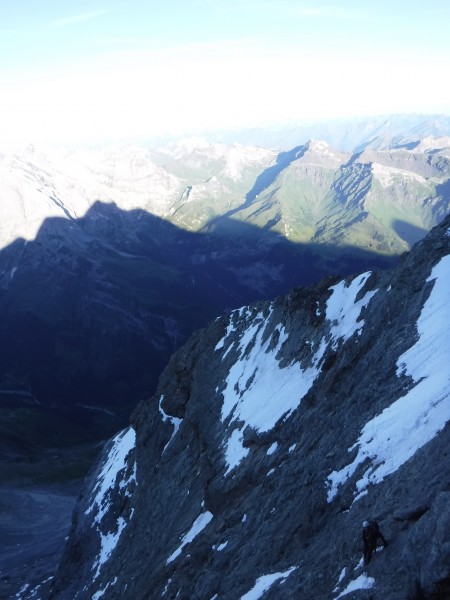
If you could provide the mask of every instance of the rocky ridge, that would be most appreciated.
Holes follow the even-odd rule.
[[[87,412],[100,416],[110,412],[112,431],[129,416],[129,398],[141,399],[154,391],[157,378],[172,352],[196,329],[224,310],[265,298],[287,293],[294,286],[312,283],[335,271],[345,275],[359,269],[386,267],[396,262],[396,254],[409,246],[395,232],[393,246],[389,221],[374,218],[378,201],[370,211],[371,165],[350,162],[352,154],[339,152],[323,142],[313,141],[278,155],[274,150],[193,140],[153,151],[133,146],[66,152],[44,151],[30,145],[21,152],[4,152],[0,158],[0,192],[4,200],[0,207],[0,266],[0,307],[4,317],[0,325],[0,388],[8,394],[25,394],[45,406],[76,407],[78,422]],[[419,237],[444,215],[447,200],[443,196],[429,197],[416,190],[405,210],[417,217]],[[405,175],[382,196],[388,205],[390,195],[401,191]],[[351,244],[347,231],[356,232]],[[434,178],[427,188],[427,194],[436,183]],[[438,203],[443,210],[431,214]],[[152,363],[152,373],[143,369]],[[440,181],[448,177],[444,168]],[[384,252],[388,245],[394,256]],[[446,149],[438,148],[439,157]]]
[[[138,405],[129,427],[109,442],[87,481],[73,517],[72,529],[49,597],[55,600],[180,598],[185,599],[334,599],[412,600],[449,598],[450,592],[449,549],[450,545],[450,482],[448,468],[450,397],[448,338],[449,333],[450,218],[445,219],[390,272],[369,272],[344,279],[331,278],[309,288],[296,289],[286,297],[245,307],[219,318],[194,336],[173,357],[161,377],[156,396]],[[367,517],[376,519],[390,544],[366,566],[362,562],[361,524]]]
[[[450,137],[428,137],[414,141],[393,143],[375,149],[368,147],[356,152],[342,152],[321,141],[313,140],[284,152],[252,146],[218,144],[199,139],[186,140],[153,150],[133,145],[69,151],[44,150],[31,146],[19,151],[4,151],[0,156],[0,194],[6,200],[1,204],[0,243],[3,247],[20,237],[33,240],[46,218],[55,217],[73,220],[85,217],[97,202],[112,203],[122,211],[143,210],[189,231],[210,231],[228,225],[231,217],[236,227],[241,223],[265,229],[282,236],[295,243],[333,244],[339,247],[352,246],[389,255],[406,251],[448,212],[448,182],[450,178]]]

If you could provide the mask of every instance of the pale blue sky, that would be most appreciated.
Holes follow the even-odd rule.
[[[406,112],[450,113],[450,44],[449,39],[450,1],[382,0],[371,1],[335,0],[158,0],[16,0],[0,4],[0,135],[7,141],[99,141],[119,139],[126,141],[174,132],[192,134],[197,130],[262,124],[289,119],[306,119]]]

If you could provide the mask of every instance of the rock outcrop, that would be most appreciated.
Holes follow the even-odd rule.
[[[449,341],[450,313],[450,221],[448,217],[406,255],[394,271],[369,272],[342,280],[331,278],[309,288],[295,290],[286,297],[245,307],[215,321],[194,336],[174,355],[160,379],[156,396],[138,405],[130,426],[110,441],[86,483],[75,512],[71,531],[50,596],[53,600],[236,599],[348,599],[401,600],[450,598],[450,479],[449,475],[450,419]],[[389,544],[364,565],[362,559],[362,521],[375,518]]]

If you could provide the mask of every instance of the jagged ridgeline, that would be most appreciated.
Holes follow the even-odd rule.
[[[30,146],[20,151],[0,151],[0,312],[0,409],[9,435],[0,434],[0,447],[23,455],[30,434],[23,436],[20,418],[9,409],[26,409],[29,422],[54,423],[50,430],[67,429],[74,445],[104,438],[125,425],[134,405],[155,392],[159,375],[173,353],[196,330],[224,311],[288,293],[293,287],[315,284],[326,276],[387,268],[449,213],[450,137],[375,139],[370,138],[353,152],[334,149],[324,141],[313,141],[285,150],[187,140],[157,149],[132,146],[70,151],[43,150]],[[63,444],[58,436],[50,435],[44,449]],[[42,436],[37,435],[36,444],[42,447]]]
[[[77,505],[72,528],[50,596],[54,599],[167,599],[246,600],[367,598],[389,600],[450,597],[450,486],[448,450],[450,446],[450,217],[405,255],[396,270],[382,273],[368,272],[342,280],[334,278],[270,302],[244,307],[218,319],[194,336],[174,355],[162,375],[155,397],[138,405],[129,427],[108,443],[101,458],[89,477]],[[362,522],[375,518],[389,544],[364,565],[362,558]]]

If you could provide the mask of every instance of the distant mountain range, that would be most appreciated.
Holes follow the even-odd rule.
[[[230,148],[212,144],[175,145],[163,150],[167,157],[164,168],[178,177],[191,177],[190,181],[167,217],[177,225],[190,229],[221,230],[235,220],[274,232],[296,243],[331,244],[338,247],[351,246],[388,255],[401,253],[419,239],[447,213],[449,205],[450,137],[428,138],[410,143],[404,143],[375,150],[369,147],[354,154],[337,151],[324,142],[312,141],[276,156],[268,151],[234,146]],[[202,173],[206,164],[209,169],[209,178],[195,182],[194,173]],[[255,178],[254,167],[265,167]],[[249,179],[255,182],[249,187]]]
[[[310,139],[322,139],[332,146],[343,151],[355,152],[373,144],[385,146],[414,141],[428,136],[439,137],[443,135],[450,135],[450,116],[439,114],[435,115],[421,114],[390,114],[377,116],[334,119],[295,122],[291,120],[269,127],[251,128],[234,131],[214,132],[214,140],[227,144],[238,142],[247,145],[256,145],[266,147],[272,147],[282,150],[288,150],[297,145],[306,143]]]
[[[260,304],[248,315],[239,307],[288,294],[280,321],[275,322],[270,350],[277,348],[281,329],[312,328],[304,348],[291,346],[293,360],[308,364],[321,315],[316,301],[341,278],[353,283],[355,274],[402,265],[392,297],[387,286],[372,323],[384,323],[389,338],[392,306],[398,316],[392,344],[382,342],[398,357],[398,340],[404,347],[414,342],[420,295],[432,266],[428,258],[440,255],[448,237],[433,235],[433,252],[422,251],[427,242],[416,245],[419,261],[398,258],[449,213],[450,179],[449,117],[395,117],[384,119],[280,128],[269,131],[240,132],[239,144],[216,135],[214,142],[196,138],[155,145],[62,150],[29,147],[0,150],[0,481],[6,482],[0,501],[8,510],[4,525],[2,572],[12,576],[0,578],[0,596],[18,595],[25,580],[43,582],[42,573],[53,572],[58,548],[64,537],[70,500],[63,500],[59,492],[77,493],[77,480],[86,473],[103,440],[128,424],[131,409],[154,393],[161,371],[169,363],[162,389],[175,391],[175,402],[168,397],[155,410],[164,427],[138,438],[147,462],[153,460],[146,448],[147,440],[162,447],[173,434],[192,389],[200,396],[203,383],[192,387],[191,373],[199,383],[208,370],[193,364],[200,353],[210,369],[210,354],[196,347],[197,335],[180,355],[171,358],[193,332],[211,323],[212,331],[229,323],[222,337],[232,340],[235,321],[243,341]],[[346,345],[337,358],[331,345],[323,366],[326,394],[337,395],[335,385],[342,389],[351,411],[359,403],[346,393],[353,391],[355,358]],[[373,354],[375,362],[386,358],[375,331]],[[370,279],[371,295],[377,281],[390,282],[390,274],[375,273]],[[29,532],[23,514],[43,516]],[[352,426],[341,456],[345,456],[357,430]],[[251,387],[255,376],[250,371],[238,386]],[[395,376],[377,367],[377,377],[396,381]],[[27,542],[16,545],[18,522]],[[88,568],[94,547],[83,546]],[[137,418],[147,429],[144,403]],[[214,367],[208,379],[217,396]],[[374,392],[382,410],[387,396]],[[317,296],[304,287],[319,283]],[[371,376],[363,360],[360,377]],[[258,350],[251,340],[244,356]],[[361,427],[372,415],[357,415]],[[198,423],[210,415],[201,407]],[[36,488],[51,483],[51,494]],[[315,432],[316,412],[307,431]],[[224,359],[233,360],[233,353],[222,350]],[[210,501],[223,496],[210,489]],[[112,586],[109,571],[101,579]],[[261,454],[272,457],[273,442],[269,449]],[[248,571],[249,581],[261,573]],[[340,415],[348,426],[347,409]],[[422,273],[416,277],[413,272],[418,264]],[[160,581],[169,586],[164,570]],[[156,465],[145,462],[150,474]],[[51,510],[41,508],[44,497]],[[172,543],[184,526],[173,532]],[[334,467],[348,464],[339,458]],[[35,550],[45,546],[45,557]],[[407,314],[403,306],[414,305]]]
[[[136,402],[154,391],[159,374],[171,355],[193,331],[224,312],[254,301],[284,294],[294,287],[314,283],[331,274],[345,275],[367,269],[389,267],[449,211],[450,185],[450,137],[427,137],[386,146],[373,142],[354,153],[337,150],[325,142],[312,140],[284,152],[262,147],[213,143],[200,139],[186,140],[155,149],[132,146],[69,151],[43,150],[30,146],[20,151],[4,151],[0,156],[0,311],[0,407],[23,406],[33,414],[51,406],[65,413],[57,418],[70,419],[70,427],[82,426],[84,440],[101,437],[122,425]],[[11,422],[5,448],[28,452],[21,429]],[[83,427],[88,414],[89,428]]]

